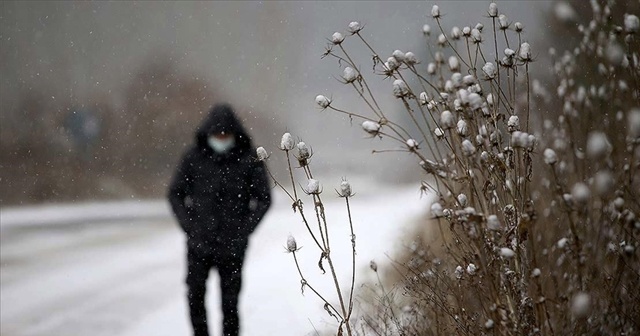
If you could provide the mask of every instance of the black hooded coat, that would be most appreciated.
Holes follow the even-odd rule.
[[[169,198],[171,206],[181,227],[187,233],[189,250],[226,255],[243,255],[248,243],[248,239],[270,206],[270,190],[264,163],[256,159],[250,138],[229,105],[216,105],[197,130],[195,142],[185,153],[173,178],[169,188]],[[214,151],[207,143],[208,136],[222,132],[235,134],[235,146],[227,152],[221,154]]]

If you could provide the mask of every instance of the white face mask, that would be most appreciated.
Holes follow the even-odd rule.
[[[235,137],[232,136],[225,139],[219,139],[214,136],[209,136],[207,141],[209,146],[216,152],[219,153],[224,153],[228,151],[235,146]]]

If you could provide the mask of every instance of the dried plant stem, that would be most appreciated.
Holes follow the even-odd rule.
[[[526,62],[525,67],[526,78],[527,86],[527,99],[526,116],[525,131],[528,132],[529,130],[529,125],[530,105],[530,83],[529,66],[529,62]]]
[[[471,54],[470,49],[469,37],[465,37],[465,42],[468,56],[470,65],[473,62]],[[474,67],[469,69],[473,71],[474,76],[477,76],[476,70],[474,65]]]
[[[352,254],[352,262],[351,283],[349,297],[349,306],[348,311],[346,317],[346,321],[349,321],[353,310],[353,295],[355,286],[356,270],[355,272],[356,264],[355,258],[356,256],[356,236],[353,228],[353,224],[350,206],[349,201],[350,196],[346,194],[345,199],[346,205],[349,223],[351,232]]]
[[[372,93],[366,81],[363,78],[362,82],[372,100],[374,104],[377,108],[379,113],[379,118],[384,118],[384,115],[377,102],[374,95]],[[353,63],[353,62],[350,57],[346,52],[346,50],[340,44],[340,48],[346,57]],[[357,35],[364,41],[360,35],[359,32]],[[377,54],[373,53],[376,55],[373,57],[377,57]],[[360,75],[361,75],[359,71],[360,70],[357,70]]]
[[[289,150],[285,150],[286,155],[287,159],[289,176],[290,176],[292,187],[295,200],[293,201],[297,203],[299,199],[297,195],[296,185],[294,180],[293,171],[289,154]]]
[[[552,165],[552,173],[556,184],[559,197],[563,200],[565,211],[564,211],[567,215],[570,230],[574,238],[575,249],[574,253],[577,269],[577,273],[579,281],[580,290],[584,290],[584,284],[582,272],[583,266],[582,267],[581,256],[582,250],[581,241],[578,235],[576,225],[575,225],[571,211],[571,207],[563,197],[562,193],[562,189],[560,186],[560,182],[554,167]]]
[[[336,289],[340,303],[341,308],[342,310],[343,316],[347,316],[348,314],[344,301],[340,286],[333,263],[331,256],[330,251],[327,251],[327,260],[329,264]],[[345,325],[347,329],[347,335],[351,336],[352,334],[350,321],[343,319]]]
[[[325,305],[333,310],[337,317],[344,321],[343,317],[337,309],[330,303],[316,290],[308,283],[303,274],[299,265],[298,259],[295,251],[292,252],[293,255],[295,264],[299,274],[301,278],[302,288],[307,287],[312,290],[312,292],[325,303]]]
[[[435,18],[435,19],[440,30],[443,36],[445,37],[446,41],[451,48],[457,56],[461,62],[463,62],[466,67],[467,65],[467,68],[472,69],[473,69],[475,73],[475,64],[473,68],[468,64],[464,61],[463,57],[459,54],[456,48],[454,47],[445,33],[440,22],[440,18]]]
[[[311,229],[306,218],[304,214],[303,207],[300,200],[295,196],[296,198],[289,193],[284,186],[277,181],[269,169],[267,168],[268,173],[276,185],[280,187],[294,203],[293,204],[294,212],[296,208],[299,212],[302,219],[310,235],[313,239],[316,244],[321,251],[324,251],[325,248],[320,243],[317,239],[316,236]],[[291,166],[289,166],[289,171],[291,178],[293,175],[291,170]],[[289,160],[288,154],[287,157]],[[322,235],[322,232],[319,233]],[[290,165],[290,160],[289,163]]]
[[[501,69],[499,56],[497,44],[498,43],[496,29],[496,19],[494,16],[492,19],[493,35],[494,39],[495,59],[497,70],[498,68],[497,75],[497,79],[498,87],[501,88]],[[500,104],[501,98],[499,95],[496,97],[497,101],[497,106],[501,105]],[[492,91],[493,93],[493,84],[491,84]]]

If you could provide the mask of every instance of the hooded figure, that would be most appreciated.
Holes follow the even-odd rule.
[[[249,237],[270,207],[270,192],[264,163],[255,158],[251,141],[244,128],[229,105],[215,105],[197,131],[195,142],[185,153],[173,178],[169,190],[169,201],[179,224],[187,236],[187,251],[188,271],[187,278],[189,309],[195,336],[208,335],[205,304],[206,282],[211,268],[217,268],[220,276],[224,335],[239,335],[238,298],[241,287],[241,270]]]

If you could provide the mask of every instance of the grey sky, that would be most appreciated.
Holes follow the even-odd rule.
[[[356,20],[367,26],[362,33],[382,56],[389,56],[393,50],[414,51],[419,57],[426,50],[421,30],[424,22],[436,27],[429,15],[432,4],[438,3],[444,14],[445,32],[455,25],[462,27],[487,20],[486,15],[489,1],[386,1],[368,2],[362,1],[328,2],[321,1],[169,2],[152,1],[122,2],[25,1],[1,3],[1,70],[3,75],[0,84],[1,104],[3,111],[16,103],[10,98],[25,90],[34,89],[45,91],[47,97],[67,97],[80,103],[105,94],[116,107],[123,102],[124,92],[132,76],[143,63],[154,57],[167,57],[175,60],[179,68],[211,81],[233,103],[249,107],[257,113],[271,113],[284,130],[304,135],[304,140],[325,152],[345,147],[368,148],[370,141],[364,141],[359,130],[349,127],[348,121],[334,114],[319,113],[314,103],[314,97],[320,93],[330,96],[344,108],[362,109],[355,95],[336,81],[342,71],[336,61],[319,59],[329,38],[334,31],[345,31],[349,22]],[[524,22],[526,28],[535,27],[548,3],[541,1],[499,1],[500,11],[506,13],[512,20]],[[383,108],[393,109],[396,103],[391,95],[390,82],[372,79],[374,91],[379,91]],[[370,54],[354,40],[347,40],[345,46],[351,50],[363,70],[371,67]],[[537,32],[527,29],[527,36]],[[369,155],[367,149],[358,155]]]

